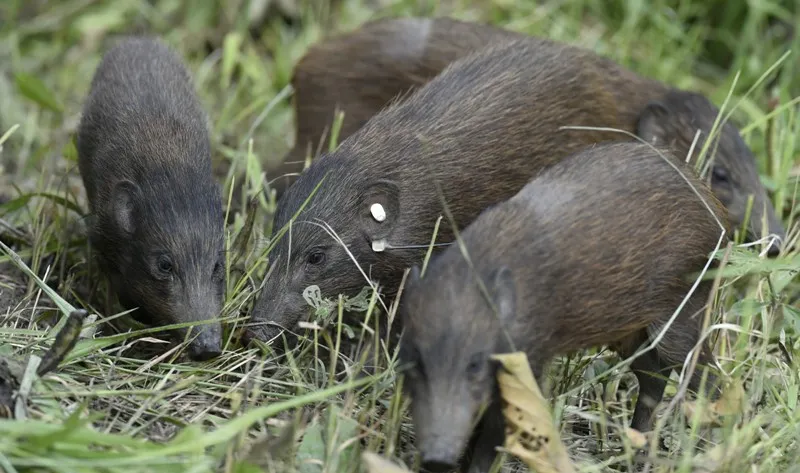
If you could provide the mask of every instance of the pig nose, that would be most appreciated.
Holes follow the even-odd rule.
[[[422,454],[422,466],[425,471],[432,473],[444,473],[452,471],[457,468],[459,455],[442,449],[436,449]]]
[[[189,345],[188,353],[190,358],[195,361],[206,361],[217,357],[222,354],[221,343],[221,339],[219,331],[215,330],[210,327],[205,327],[200,333]]]
[[[767,251],[767,256],[770,257],[775,257],[779,255],[781,249],[780,240],[775,239],[777,240],[772,241]]]

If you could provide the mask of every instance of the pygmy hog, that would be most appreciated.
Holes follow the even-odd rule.
[[[499,40],[525,38],[521,34],[489,26],[446,19],[393,18],[371,21],[354,31],[321,41],[313,45],[294,67],[291,82],[294,90],[293,103],[295,114],[295,145],[285,156],[280,167],[273,172],[277,177],[270,183],[280,197],[303,169],[307,155],[315,156],[317,149],[322,145],[326,150],[337,108],[345,113],[338,136],[340,142],[355,132],[379,111],[414,88],[424,85],[453,61]]]
[[[273,231],[285,227],[318,185],[318,190],[270,253],[271,263],[276,265],[257,300],[244,338],[272,339],[284,328],[291,331],[311,310],[302,297],[303,289],[317,284],[323,296],[354,295],[366,284],[364,274],[379,282],[385,295],[394,296],[405,269],[423,258],[442,207],[434,184],[438,182],[459,226],[465,226],[485,208],[516,193],[536,172],[590,143],[613,138],[613,132],[558,130],[561,125],[617,126],[612,94],[603,92],[598,71],[580,66],[582,61],[563,61],[567,48],[556,45],[545,50],[525,39],[491,46],[454,63],[403,102],[383,110],[341,144],[336,151],[313,162],[279,201],[274,219]],[[442,242],[450,242],[453,230],[444,222],[437,235]],[[556,92],[563,86],[574,92],[565,96]],[[536,50],[537,63],[526,60]]]
[[[312,47],[294,68],[292,83],[295,91],[296,143],[276,174],[289,174],[276,180],[279,196],[302,169],[309,147],[317,147],[330,128],[337,107],[345,112],[339,137],[341,141],[353,133],[384,107],[406,96],[409,90],[422,86],[452,62],[489,44],[516,38],[527,38],[534,45],[525,61],[537,65],[539,53],[557,47],[555,42],[491,26],[445,18],[392,18],[368,22],[357,30],[331,38]],[[705,138],[710,134],[719,111],[708,99],[697,93],[675,89],[663,83],[643,77],[608,59],[580,48],[562,47],[564,62],[576,62],[602,76],[602,81],[592,93],[610,92],[614,94],[613,106],[619,116],[622,128],[656,144],[670,146],[678,157],[688,157],[696,131],[702,132],[691,162],[696,160]],[[709,173],[711,186],[718,198],[728,209],[732,223],[738,227],[744,222],[749,195],[754,197],[749,232],[750,239],[761,239],[763,228],[785,240],[785,231],[760,181],[754,157],[734,125],[726,122],[721,128],[718,141],[710,149],[713,165]],[[565,97],[579,92],[567,86],[548,85],[555,97]],[[777,242],[768,249],[770,255],[778,254],[780,246]]]
[[[190,74],[176,54],[158,39],[143,37],[130,37],[121,41],[106,53],[95,72],[78,131],[79,168],[88,197],[90,209],[90,243],[97,250],[99,262],[121,304],[128,309],[138,308],[134,313],[141,321],[163,325],[216,319],[223,304],[225,278],[224,273],[223,216],[220,192],[212,174],[207,118],[195,94]],[[190,336],[196,336],[189,346],[190,357],[200,360],[212,358],[221,352],[221,326],[216,322],[194,327]],[[182,330],[175,334],[185,336],[187,331]]]
[[[638,142],[600,144],[563,159],[540,174],[509,200],[487,209],[460,233],[471,267],[457,244],[432,257],[422,278],[418,266],[413,266],[401,300],[400,315],[405,332],[401,342],[401,362],[409,366],[406,378],[417,443],[424,465],[433,471],[455,467],[469,442],[470,472],[487,472],[504,437],[504,424],[498,400],[492,354],[520,350],[526,353],[537,381],[541,382],[545,365],[554,355],[610,343],[627,358],[660,332],[683,300],[719,242],[727,222],[724,209],[708,188],[679,160]],[[700,284],[656,348],[641,355],[631,364],[641,387],[630,425],[642,431],[650,430],[655,406],[661,399],[671,368],[679,369],[699,340],[701,324],[712,282],[708,280]],[[698,361],[702,366],[715,363],[713,352],[704,344]],[[481,406],[489,406],[473,434],[471,427]],[[690,387],[697,391],[702,377],[701,367],[692,376]],[[709,373],[710,395],[718,395],[714,376]],[[487,293],[482,292],[477,279],[482,280]]]

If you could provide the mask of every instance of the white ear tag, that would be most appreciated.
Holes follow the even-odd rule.
[[[375,252],[382,252],[385,250],[386,246],[386,242],[385,238],[380,240],[376,240],[372,242],[372,250]]]
[[[370,208],[371,214],[376,221],[381,222],[386,219],[386,213],[382,205],[378,203],[373,203]]]

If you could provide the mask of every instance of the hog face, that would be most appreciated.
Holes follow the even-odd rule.
[[[401,312],[404,332],[401,342],[400,361],[406,366],[404,388],[411,398],[411,409],[418,447],[421,452],[423,464],[434,470],[447,469],[458,464],[471,434],[485,407],[491,402],[496,391],[496,363],[490,358],[492,354],[504,351],[507,347],[502,327],[510,325],[515,317],[515,288],[510,269],[502,267],[490,272],[484,280],[495,309],[483,294],[469,271],[446,271],[447,277],[440,273],[426,274],[425,279],[420,279],[419,270],[416,266],[412,270],[402,299]]]
[[[211,187],[185,199],[175,198],[164,188],[155,189],[152,182],[143,188],[129,180],[121,180],[113,187],[107,213],[99,219],[99,227],[95,233],[95,241],[99,243],[105,270],[109,274],[112,286],[122,304],[129,309],[138,307],[134,315],[148,322],[163,325],[217,319],[224,301],[225,273],[225,257],[222,232],[223,219],[215,188]],[[221,329],[219,321],[192,327],[189,355],[194,359],[201,360],[212,358],[221,352]],[[186,336],[186,329],[176,331],[176,336]],[[153,191],[159,198],[147,197]]]
[[[382,240],[398,227],[400,211],[400,188],[394,181],[383,179],[368,179],[351,172],[347,159],[334,154],[324,156],[310,167],[286,193],[279,202],[273,226],[277,241],[271,253],[271,265],[261,293],[255,303],[245,335],[246,341],[253,340],[270,341],[286,330],[291,337],[299,322],[307,319],[312,310],[302,295],[306,287],[317,285],[323,297],[335,298],[340,294],[353,297],[372,280],[391,286],[402,274],[401,255],[393,251],[375,252],[371,243]],[[380,220],[376,219],[372,209],[377,203],[384,212]]]
[[[741,228],[746,216],[748,198],[752,196],[753,205],[747,230],[749,240],[761,239],[763,231],[774,234],[782,241],[786,236],[784,228],[767,196],[766,191],[761,183],[753,154],[743,140],[735,126],[729,122],[725,122],[709,149],[712,165],[709,171],[711,188],[719,200],[727,209],[730,222],[734,228]],[[695,160],[711,132],[719,110],[702,95],[684,91],[673,91],[660,101],[650,102],[640,114],[637,133],[643,139],[657,145],[669,145],[679,158],[684,158],[689,155],[697,130],[701,134],[691,159]],[[780,243],[773,243],[767,252],[773,256],[780,251]]]

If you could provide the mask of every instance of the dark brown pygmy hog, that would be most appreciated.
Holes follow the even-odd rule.
[[[504,423],[500,408],[492,354],[519,350],[527,354],[533,373],[540,384],[546,363],[556,355],[611,343],[626,359],[659,333],[679,307],[718,244],[725,245],[726,212],[704,183],[695,178],[690,168],[664,150],[663,157],[647,144],[618,142],[596,145],[566,158],[539,174],[515,196],[483,212],[460,235],[472,265],[455,244],[432,258],[422,278],[418,266],[413,266],[402,297],[399,314],[405,331],[401,343],[401,362],[408,367],[406,378],[417,443],[425,468],[435,471],[454,468],[465,452],[469,458],[462,459],[462,471],[487,472],[504,437]],[[660,401],[671,369],[679,370],[698,341],[712,281],[701,282],[657,346],[636,358],[632,366],[641,387],[630,425],[645,432],[651,428],[655,405]],[[702,343],[698,368],[691,377],[690,387],[696,391],[701,385],[702,366],[716,363],[709,346]],[[712,397],[720,394],[713,373],[706,378]],[[471,428],[480,407],[489,405],[475,432]],[[478,278],[482,280],[487,293],[481,291]]]
[[[453,61],[501,39],[517,39],[526,37],[521,34],[490,26],[447,19],[392,18],[370,21],[355,31],[328,38],[313,45],[294,67],[291,82],[294,90],[293,103],[295,114],[295,146],[285,155],[280,168],[269,174],[277,176],[271,183],[279,198],[303,169],[307,156],[315,157],[320,147],[326,150],[337,108],[345,113],[338,136],[340,142],[352,134],[382,109],[414,88],[424,85]]]
[[[539,55],[558,46],[564,51],[563,62],[580,62],[580,66],[594,71],[604,79],[591,94],[614,93],[614,108],[624,129],[658,145],[669,145],[677,156],[684,158],[689,154],[696,132],[702,132],[693,155],[694,162],[719,113],[719,109],[701,94],[676,89],[658,81],[643,77],[606,58],[574,46],[563,47],[552,41],[487,25],[446,18],[390,18],[368,22],[357,30],[328,39],[312,47],[296,66],[293,74],[294,104],[296,119],[296,143],[275,175],[289,175],[275,179],[279,197],[302,170],[308,151],[315,151],[323,138],[328,136],[337,107],[345,112],[339,137],[341,142],[387,105],[406,96],[408,91],[423,85],[452,62],[491,43],[526,37],[533,44],[525,61],[537,65]],[[760,239],[764,229],[785,240],[785,230],[760,181],[754,157],[733,124],[725,123],[709,155],[714,157],[710,175],[711,186],[718,198],[727,208],[733,225],[740,228],[746,216],[748,196],[754,197],[749,232],[750,239]],[[579,93],[568,86],[547,85],[557,98]],[[780,244],[776,242],[768,248],[771,256],[779,252]],[[628,139],[623,135],[616,135],[617,139]]]
[[[132,313],[144,322],[163,325],[216,319],[224,301],[225,267],[222,203],[217,183],[213,179],[206,116],[195,94],[190,74],[176,54],[158,39],[131,36],[121,41],[107,52],[96,70],[80,123],[77,139],[80,172],[87,192],[90,209],[90,243],[97,250],[100,267],[110,280],[112,288],[125,309],[139,308]],[[221,329],[219,321],[194,327],[190,335],[189,355],[198,360],[213,358],[221,352]],[[175,335],[186,336],[186,330],[179,330]]]
[[[488,206],[511,197],[538,171],[591,143],[616,137],[612,132],[560,130],[563,125],[618,126],[612,94],[602,92],[602,78],[595,69],[581,67],[581,60],[564,61],[565,56],[575,57],[565,46],[554,45],[544,50],[535,43],[524,39],[491,46],[452,64],[406,100],[380,112],[341,144],[335,152],[316,159],[279,201],[274,219],[273,232],[285,227],[319,184],[319,188],[269,255],[274,266],[255,305],[245,339],[271,340],[284,328],[291,331],[312,312],[301,295],[306,287],[317,284],[323,296],[335,298],[337,294],[355,295],[367,283],[364,274],[379,282],[385,295],[393,296],[405,269],[423,259],[442,206],[435,187],[438,182],[459,226],[465,226]],[[451,242],[453,230],[444,222],[438,233],[438,242]],[[564,86],[574,92],[565,96],[556,92]],[[535,51],[538,59],[535,64],[526,59]]]

